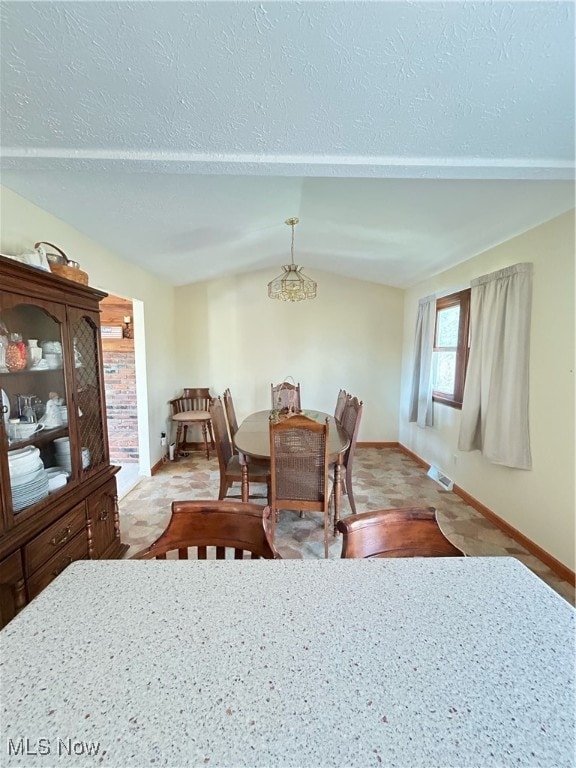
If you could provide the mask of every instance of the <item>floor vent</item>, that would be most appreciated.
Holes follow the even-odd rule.
[[[435,466],[431,466],[427,474],[430,478],[437,482],[444,490],[448,491],[452,491],[454,484],[453,480],[452,480],[443,473]]]

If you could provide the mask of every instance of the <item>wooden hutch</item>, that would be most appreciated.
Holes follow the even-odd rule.
[[[120,540],[118,505],[115,475],[119,468],[110,465],[109,458],[101,353],[99,303],[107,294],[87,286],[0,256],[0,628],[74,560],[120,558],[128,548]]]

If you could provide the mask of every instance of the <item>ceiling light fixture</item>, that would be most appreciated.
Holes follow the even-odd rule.
[[[286,220],[285,223],[292,227],[291,256],[291,264],[282,266],[283,273],[268,284],[268,296],[273,299],[279,299],[293,302],[315,298],[317,290],[317,283],[302,273],[302,268],[294,263],[294,226],[299,223],[299,218],[293,217]]]

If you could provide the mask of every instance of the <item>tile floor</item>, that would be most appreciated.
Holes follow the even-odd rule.
[[[574,604],[575,592],[572,586],[558,577],[545,565],[454,494],[444,490],[426,475],[425,471],[409,457],[394,449],[357,448],[354,467],[354,489],[357,512],[380,508],[422,505],[436,507],[441,527],[450,540],[469,556],[515,556],[568,601]],[[186,458],[164,464],[158,473],[150,478],[144,477],[120,502],[120,521],[122,541],[130,546],[128,557],[149,544],[161,533],[169,520],[171,500],[180,499],[217,499],[219,474],[216,457],[207,461],[201,452],[194,452]],[[302,520],[297,512],[283,511],[276,532],[276,544],[283,557],[300,558],[323,558],[323,515],[309,513]],[[331,536],[330,557],[340,557],[341,540]],[[344,496],[341,517],[351,513],[348,501]],[[252,486],[253,492],[265,494],[265,486]]]
[[[120,465],[120,470],[116,476],[118,498],[121,500],[137,485],[140,479],[139,468],[139,463],[133,462]]]

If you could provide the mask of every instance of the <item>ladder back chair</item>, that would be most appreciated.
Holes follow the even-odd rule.
[[[272,534],[274,535],[277,516],[280,509],[289,509],[303,511],[318,511],[324,513],[324,531],[325,557],[328,558],[328,538],[330,502],[329,483],[330,470],[328,452],[329,423],[321,424],[301,414],[276,421],[270,421],[271,486]]]
[[[238,430],[238,424],[233,401],[229,387],[223,392],[223,399],[229,430],[231,440],[233,441],[236,433]]]
[[[335,420],[341,422],[342,417],[347,399],[349,396],[347,392],[341,388],[338,394],[335,408],[334,415]]]
[[[246,465],[246,457],[238,453],[234,454],[232,444],[229,436],[224,409],[221,398],[219,397],[213,399],[209,409],[212,425],[214,430],[220,477],[219,500],[226,498],[230,489],[234,483],[241,483],[241,497],[233,496],[229,498],[241,498],[243,502],[248,502],[248,498],[262,498],[264,497],[250,494],[249,487],[250,482],[267,484],[267,494],[265,498],[270,499],[270,466],[267,461],[252,459]]]
[[[170,401],[171,415],[172,420],[177,426],[175,451],[177,455],[187,455],[186,448],[188,433],[188,428],[199,427],[201,430],[206,458],[209,459],[210,446],[214,449],[215,445],[209,409],[212,398],[208,388],[185,388],[181,396]]]
[[[286,408],[296,411],[301,411],[301,402],[300,383],[294,384],[287,382],[282,382],[281,384],[275,385],[271,384],[271,402],[273,410],[279,410]]]
[[[363,408],[363,403],[358,398],[347,395],[341,419],[341,424],[344,430],[350,439],[350,443],[344,455],[343,460],[344,473],[343,474],[343,489],[348,498],[353,515],[356,514],[356,506],[353,493],[352,476],[352,471],[357,439]]]
[[[464,556],[463,552],[452,544],[442,532],[438,524],[435,507],[419,508],[391,509],[372,511],[344,518],[336,524],[343,537],[341,558],[441,557]]]
[[[189,549],[195,550],[191,559],[228,559],[242,559],[246,559],[247,553],[250,559],[282,559],[271,543],[269,528],[270,508],[248,503],[243,503],[208,501],[173,501],[171,507],[171,518],[165,530],[153,544],[135,555],[130,559],[167,559],[168,553],[177,553],[178,559],[189,559]]]

